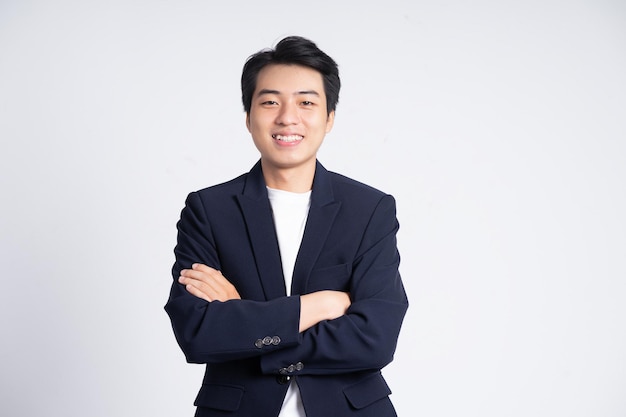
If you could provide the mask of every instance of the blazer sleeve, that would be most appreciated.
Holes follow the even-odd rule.
[[[220,270],[219,258],[208,215],[197,193],[191,193],[188,197],[177,226],[178,234],[175,250],[175,262],[172,269],[173,280],[168,301],[164,307],[169,316],[177,342],[184,353],[188,362],[197,363],[221,362],[258,356],[278,349],[298,344],[302,336],[298,333],[300,309],[300,297],[280,297],[269,301],[237,300],[208,302],[192,295],[178,281],[181,269],[190,268],[193,263],[203,263],[216,269]]]
[[[287,369],[292,375],[305,374],[336,374],[363,370],[380,369],[392,361],[403,319],[408,307],[408,302],[399,272],[400,257],[397,249],[396,236],[399,226],[396,217],[395,201],[392,196],[387,195],[380,200],[370,219],[352,266],[352,284],[350,290],[352,303],[345,315],[334,320],[321,322],[304,332],[300,344],[270,353],[261,357],[261,365],[264,373],[284,373]],[[294,367],[293,363],[301,366]]]

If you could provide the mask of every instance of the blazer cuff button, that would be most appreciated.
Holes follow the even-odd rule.
[[[277,377],[277,382],[282,385],[288,384],[291,378],[291,377],[287,375],[281,375]]]
[[[263,341],[264,340],[258,339],[255,342],[255,347],[259,348],[260,349],[264,346]]]

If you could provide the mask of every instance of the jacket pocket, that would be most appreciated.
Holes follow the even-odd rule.
[[[198,407],[204,407],[227,411],[234,411],[239,408],[244,392],[244,388],[240,386],[230,385],[207,384],[203,384],[193,404]]]
[[[364,379],[354,384],[347,387],[343,390],[345,396],[352,406],[357,409],[361,409],[373,403],[390,395],[391,391],[380,372],[368,376]]]
[[[307,287],[307,291],[310,292],[324,290],[328,290],[347,291],[349,288],[350,272],[347,264],[341,264],[333,266],[315,269],[311,272]]]

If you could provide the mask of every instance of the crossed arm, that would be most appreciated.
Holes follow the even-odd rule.
[[[225,301],[241,298],[236,288],[217,270],[203,264],[196,263],[192,265],[192,269],[183,269],[178,280],[190,294],[207,301]],[[345,314],[351,302],[348,294],[344,292],[325,290],[300,296],[301,309],[300,307],[299,331],[302,332],[322,321],[335,319]]]
[[[398,271],[399,259],[395,237],[398,228],[393,197],[382,198],[372,213],[355,253],[345,253],[345,269],[319,268],[313,271],[316,275],[311,277],[319,290],[334,288],[322,281],[333,282],[334,278],[344,280],[349,279],[349,290],[312,292],[308,294],[259,299],[246,299],[246,294],[261,295],[258,281],[243,281],[246,274],[254,275],[254,268],[234,268],[231,258],[219,259],[215,237],[224,238],[224,228],[214,231],[198,193],[190,194],[178,225],[178,241],[175,251],[177,261],[172,268],[175,277],[165,309],[170,317],[177,340],[189,363],[214,363],[259,357],[263,373],[273,374],[286,365],[306,360],[307,368],[299,373],[326,375],[382,368],[392,360],[400,328],[408,303]],[[258,337],[280,335],[281,345],[259,349],[254,343]],[[224,264],[240,274],[241,282],[219,272]],[[348,222],[337,231],[340,235],[353,225]],[[228,251],[230,241],[226,239],[221,246]],[[334,256],[321,265],[333,265]],[[243,226],[235,223],[229,226],[238,230]],[[323,271],[330,271],[331,277],[322,277]]]

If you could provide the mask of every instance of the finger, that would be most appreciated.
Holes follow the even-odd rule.
[[[206,275],[204,272],[192,270],[182,270],[180,273],[181,276],[192,279],[201,280],[206,279],[205,276]]]
[[[235,287],[226,281],[227,285],[220,285],[212,281],[206,283],[203,281],[180,276],[179,278],[179,282],[186,287],[187,291],[193,295],[208,301],[225,301],[235,299],[242,299]]]
[[[229,287],[233,285],[221,274],[221,272],[212,268],[204,266],[204,268],[196,270],[186,270],[183,275],[181,270],[181,275],[186,277],[195,279],[203,282],[210,286],[215,290],[217,290]]]
[[[180,275],[183,276],[198,279],[202,274],[202,272],[191,269],[184,269],[180,271]]]
[[[195,297],[203,299],[209,302],[211,302],[212,301],[210,296],[202,291],[194,285],[188,283],[185,287],[188,292]]]
[[[192,285],[204,295],[203,299],[217,300],[224,301],[232,299],[241,299],[239,293],[230,281],[222,275],[220,271],[203,264],[195,263],[191,269],[182,270],[179,278],[179,282],[184,285]]]
[[[198,271],[202,271],[207,273],[211,273],[219,271],[215,269],[208,266],[204,264],[199,263],[195,263],[192,265],[192,269]]]
[[[215,291],[211,287],[201,280],[198,280],[190,277],[180,276],[178,282],[184,285],[188,292],[201,298],[209,300],[210,299],[214,299]]]
[[[189,292],[194,295],[207,300],[207,301],[211,301],[220,298],[221,292],[222,292],[219,286],[209,278],[207,282],[203,279],[197,279],[190,277],[180,276],[178,282],[185,286],[188,291]],[[194,290],[189,290],[191,286]]]
[[[206,265],[198,263],[193,263],[190,268],[187,268],[181,269],[180,274],[183,275],[192,273],[195,271],[202,271],[206,272],[215,271],[215,269],[211,268]]]
[[[215,270],[211,271],[192,270],[186,269],[188,270],[182,270],[180,274],[182,276],[193,279],[208,283],[219,280],[221,276],[221,274]]]
[[[220,271],[206,265],[196,263],[192,265],[191,269],[185,269],[181,270],[181,274],[188,276],[199,277],[203,275],[206,275],[214,277],[221,277],[222,275]]]

